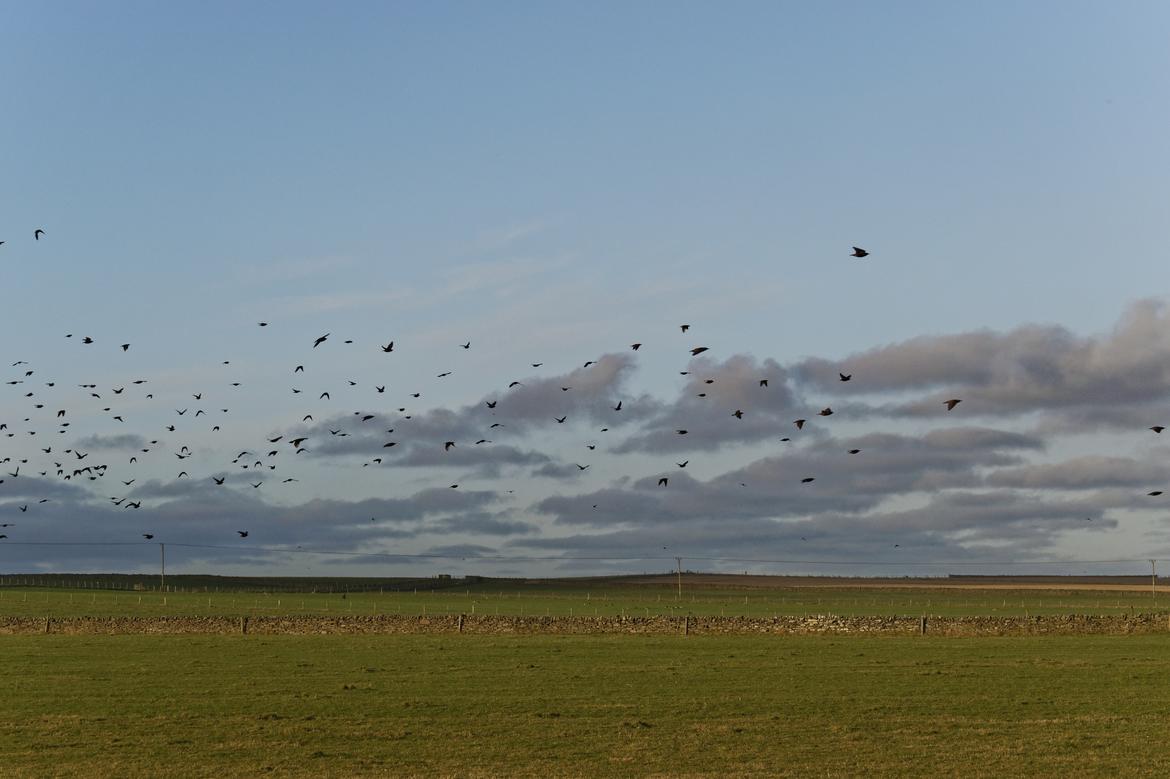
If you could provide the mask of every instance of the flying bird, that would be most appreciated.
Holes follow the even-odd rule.
[[[45,234],[45,230],[37,228],[34,232],[34,239],[39,241],[41,235]]]
[[[798,430],[802,429],[806,421],[805,419],[798,419],[793,421]]]
[[[818,412],[818,415],[823,416],[829,416],[833,414],[831,407],[827,407]]]
[[[859,258],[865,257],[869,255],[868,251],[859,247],[853,246],[853,252],[851,256]]]
[[[239,530],[237,531],[236,531],[241,538],[245,538],[249,536],[249,531],[243,530],[244,531]]]
[[[949,399],[942,402],[946,405],[948,411],[953,410],[961,401],[961,399]]]
[[[1148,428],[1157,434],[1160,434],[1166,428],[1160,425],[1156,425]]]
[[[668,478],[666,477],[662,477],[658,479],[658,486],[667,486],[668,484]]]
[[[801,479],[801,483],[804,484],[810,483],[814,481],[815,481],[815,477],[806,477]]]
[[[444,444],[444,450],[447,451],[456,445],[456,442],[452,441],[446,441]]]
[[[852,378],[852,374],[839,373],[839,380],[842,382],[849,382]]]
[[[388,353],[393,352],[394,346],[394,341],[390,341],[387,345],[379,347],[384,353]]]
[[[697,355],[709,350],[709,347],[695,347],[690,350],[692,356],[697,356]]]
[[[330,334],[331,333],[326,333],[315,340],[313,344],[314,349],[322,343],[326,341]]]
[[[690,326],[689,324],[684,324],[679,326],[682,333],[686,333],[689,330]]]

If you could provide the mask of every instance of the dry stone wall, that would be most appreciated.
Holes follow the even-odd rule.
[[[82,635],[113,634],[234,634],[293,635],[344,634],[442,634],[509,635],[532,634],[596,635],[605,634],[662,635],[922,635],[951,636],[1112,635],[1170,633],[1170,613],[1153,613],[1118,616],[1069,615],[1020,617],[892,617],[789,616],[770,618],[724,617],[516,617],[476,615],[415,616],[393,615],[324,617],[312,616],[192,617],[76,617],[68,618],[0,617],[0,635],[57,634]]]

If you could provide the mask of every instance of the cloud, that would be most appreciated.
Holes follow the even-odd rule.
[[[1163,301],[1145,300],[1132,304],[1109,334],[1093,337],[1078,337],[1062,326],[1028,325],[1003,333],[984,331],[942,336],[924,336],[858,353],[836,361],[813,357],[793,366],[793,375],[800,383],[824,393],[863,394],[927,391],[930,395],[872,409],[873,413],[935,418],[949,414],[941,402],[948,397],[962,398],[961,414],[1009,416],[1031,413],[1084,415],[1124,407],[1144,407],[1162,402],[1170,391],[1170,313]],[[837,372],[853,373],[853,381],[839,382]]]
[[[147,441],[145,437],[135,434],[104,435],[94,434],[79,439],[74,443],[73,448],[84,450],[140,450],[147,447]]]

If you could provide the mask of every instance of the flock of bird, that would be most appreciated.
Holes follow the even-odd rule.
[[[50,427],[62,436],[74,432],[72,415],[56,379],[40,375],[38,367],[20,359],[10,364],[16,374],[5,383],[23,395],[16,402],[23,404],[20,421],[0,419],[0,433],[16,445],[16,439],[35,444],[35,449],[0,458],[0,497],[4,492],[6,482],[29,478],[58,479],[66,482],[115,483],[130,489],[138,479],[139,456],[157,458],[169,452],[178,464],[192,456],[192,446],[174,440],[189,423],[214,413],[219,419],[230,412],[228,407],[202,409],[205,393],[201,390],[188,393],[197,406],[181,403],[173,410],[174,418],[156,431],[138,431],[148,443],[122,463],[96,462],[76,444],[61,449],[46,440]],[[254,475],[244,483],[258,490],[278,471],[277,457],[285,446],[295,456],[309,452],[315,435],[326,435],[305,430],[306,424],[315,421],[312,412],[303,414],[297,431],[270,436],[243,448],[229,461],[233,468]],[[161,401],[150,392],[148,379],[135,378],[116,386],[100,387],[93,382],[75,385],[92,399],[108,403],[100,408],[112,420],[127,425],[130,413],[119,408],[134,392],[137,399]],[[142,509],[142,499],[123,494],[108,497],[112,505],[127,510]],[[358,428],[378,418],[378,414],[360,410],[351,412]],[[224,472],[202,476],[217,487],[229,487],[226,463]],[[327,331],[305,346],[310,350],[328,347],[332,333]],[[83,347],[102,348],[100,340],[86,333],[76,339]],[[433,445],[446,453],[462,445],[459,440],[434,441]],[[22,515],[52,499],[45,497],[17,506]],[[507,395],[484,401],[488,413],[507,401]],[[379,353],[392,354],[395,349],[395,340],[375,344]],[[0,540],[8,538],[17,522],[0,523]],[[347,437],[351,433],[343,426],[326,429],[329,436]],[[963,400],[951,397],[943,402],[948,413],[954,410]],[[152,541],[160,531],[156,528],[143,528],[142,539]],[[113,344],[117,352],[130,354],[133,344],[128,342]],[[741,422],[751,412],[737,407],[730,415]],[[807,418],[792,419],[794,434],[804,429]],[[175,481],[195,478],[180,465]],[[706,346],[689,347],[691,358],[709,351]],[[864,248],[853,247],[852,257],[863,258],[870,255]],[[839,372],[839,382],[855,381],[853,373]],[[820,417],[830,417],[834,412],[828,405],[815,413]],[[770,377],[758,377],[758,388],[768,390]],[[469,340],[451,346],[468,352],[473,346]],[[658,477],[657,487],[669,488],[670,476]],[[566,424],[568,414],[550,418],[551,424]],[[402,420],[412,419],[405,406],[396,407]],[[362,466],[382,465],[383,457],[373,457]],[[373,385],[377,397],[386,394],[386,385]],[[811,475],[800,478],[800,484],[811,485],[817,478]],[[491,441],[482,435],[472,446],[491,445]],[[622,399],[610,406],[615,414],[623,411]],[[306,372],[304,364],[293,366],[293,376]],[[688,458],[672,464],[684,470],[691,462]],[[249,538],[248,528],[235,531],[239,539]],[[642,348],[642,342],[634,342],[628,346],[634,353]],[[678,326],[684,336],[692,329],[690,323]],[[39,242],[46,233],[37,228],[33,238]],[[389,439],[382,445],[386,450],[396,446],[397,442]],[[317,400],[331,400],[330,391],[323,391]],[[688,436],[688,428],[676,428],[676,435]],[[209,424],[210,432],[220,432],[221,424]],[[573,463],[581,473],[592,465]],[[507,390],[523,385],[519,380],[507,384]],[[298,481],[294,476],[279,479],[284,484]],[[850,456],[861,454],[860,448],[845,450]],[[271,323],[261,320],[256,326],[267,329]],[[596,451],[597,443],[583,444],[590,451]],[[10,414],[14,409],[6,402],[3,413]],[[437,378],[451,376],[451,371],[443,371]],[[1162,433],[1163,426],[1153,426],[1153,432]],[[532,368],[541,368],[543,362],[532,362]],[[72,339],[79,334],[65,333],[64,338]],[[588,369],[595,361],[586,361],[582,367]],[[488,430],[503,426],[493,421]],[[240,388],[240,382],[230,382],[231,388]],[[410,393],[411,399],[418,399],[421,393]],[[293,387],[293,394],[301,394],[302,389]],[[395,428],[388,428],[385,434],[392,435]],[[358,383],[347,379],[350,387]],[[455,482],[448,488],[459,489]],[[566,393],[572,387],[560,387]],[[791,441],[790,435],[780,440]]]

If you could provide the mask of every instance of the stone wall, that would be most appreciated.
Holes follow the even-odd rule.
[[[29,634],[253,634],[274,635],[355,634],[470,634],[493,635],[545,634],[742,635],[918,635],[925,630],[928,635],[965,636],[1077,635],[1082,634],[1112,635],[1170,633],[1170,613],[1154,613],[1111,616],[1068,615],[1024,617],[932,617],[924,622],[922,617],[888,617],[790,616],[770,618],[726,617],[517,617],[477,615],[415,616],[391,615],[322,617],[312,616],[192,617],[0,617],[0,635]]]

